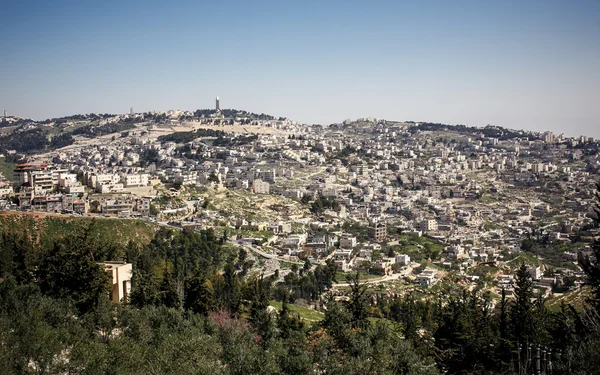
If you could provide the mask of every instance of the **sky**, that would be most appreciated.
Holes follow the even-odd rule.
[[[132,106],[138,112],[174,109],[189,110],[213,107],[216,94],[221,98],[221,108],[232,108],[287,117],[301,122],[325,124],[369,116],[401,121],[423,121],[480,126],[491,124],[511,128],[600,137],[600,0],[446,1],[351,1],[245,1],[33,1],[7,1],[0,9],[0,107],[15,116],[42,119],[82,113],[127,113]]]

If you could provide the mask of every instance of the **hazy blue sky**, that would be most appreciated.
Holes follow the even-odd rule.
[[[97,1],[9,1],[0,8],[0,107],[8,109],[10,114],[38,119],[78,113],[126,113],[132,105],[136,111],[175,109],[190,110],[213,107],[215,94],[220,95],[222,108],[237,108],[283,116],[309,123],[329,123],[351,118],[372,116],[398,120],[409,120],[478,125],[495,124],[517,129],[552,130],[557,133],[600,136],[600,0],[580,1],[372,1],[147,1],[135,2]]]

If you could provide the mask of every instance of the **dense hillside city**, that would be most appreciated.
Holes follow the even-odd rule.
[[[339,374],[590,374],[600,352],[600,288],[598,226],[600,142],[590,137],[515,130],[490,125],[482,127],[365,118],[327,125],[306,125],[285,118],[236,110],[220,110],[218,101],[214,110],[78,115],[41,121],[4,116],[0,129],[0,373]]]

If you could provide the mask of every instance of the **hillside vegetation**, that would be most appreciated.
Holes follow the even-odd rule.
[[[66,236],[82,226],[90,227],[89,235],[105,242],[123,246],[127,245],[130,241],[138,245],[147,245],[152,239],[157,228],[155,224],[133,219],[116,219],[77,217],[23,213],[1,213],[0,218],[0,236],[4,234],[11,235],[21,235],[25,233],[33,242],[42,245],[48,245]]]

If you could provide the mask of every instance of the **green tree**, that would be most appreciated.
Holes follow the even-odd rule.
[[[534,307],[532,300],[534,297],[533,284],[526,266],[523,263],[517,271],[514,292],[515,298],[511,307],[510,315],[511,317],[511,325],[512,337],[514,341],[521,343],[535,342],[536,336],[536,321]]]
[[[160,286],[160,304],[167,307],[172,308],[179,309],[181,306],[181,302],[180,293],[177,281],[174,274],[169,270],[165,269],[163,278],[162,282]]]
[[[299,314],[292,314],[289,310],[287,302],[289,293],[286,293],[282,301],[282,308],[278,316],[277,321],[277,325],[279,329],[281,337],[285,339],[289,338],[293,332],[301,332],[304,326],[300,318]]]
[[[265,347],[270,344],[270,340],[274,338],[275,334],[275,321],[272,315],[267,309],[269,302],[270,293],[268,287],[269,279],[265,279],[261,276],[250,283],[250,299],[251,303],[250,310],[250,322],[259,336],[261,341]]]
[[[157,305],[160,299],[160,285],[157,276],[155,275],[152,255],[146,250],[138,257],[133,264],[133,268],[135,271],[132,276],[132,290],[130,296],[130,300],[131,304],[139,308],[150,305]]]
[[[72,234],[59,241],[53,243],[50,250],[43,258],[37,271],[37,276],[40,288],[43,293],[56,298],[70,298],[76,307],[82,312],[90,311],[95,306],[101,295],[108,293],[109,280],[107,274],[94,258],[94,253],[98,251],[97,245],[88,237],[90,227],[80,232]]]
[[[17,235],[10,235],[3,233],[0,239],[0,277],[6,277],[11,274],[18,283],[27,283],[33,281],[34,269],[36,262],[35,256],[36,252],[32,251],[34,246],[26,235],[21,236]]]
[[[186,289],[185,308],[194,312],[194,313],[206,316],[215,309],[215,295],[212,283],[209,279],[198,276],[189,281],[189,285]]]

